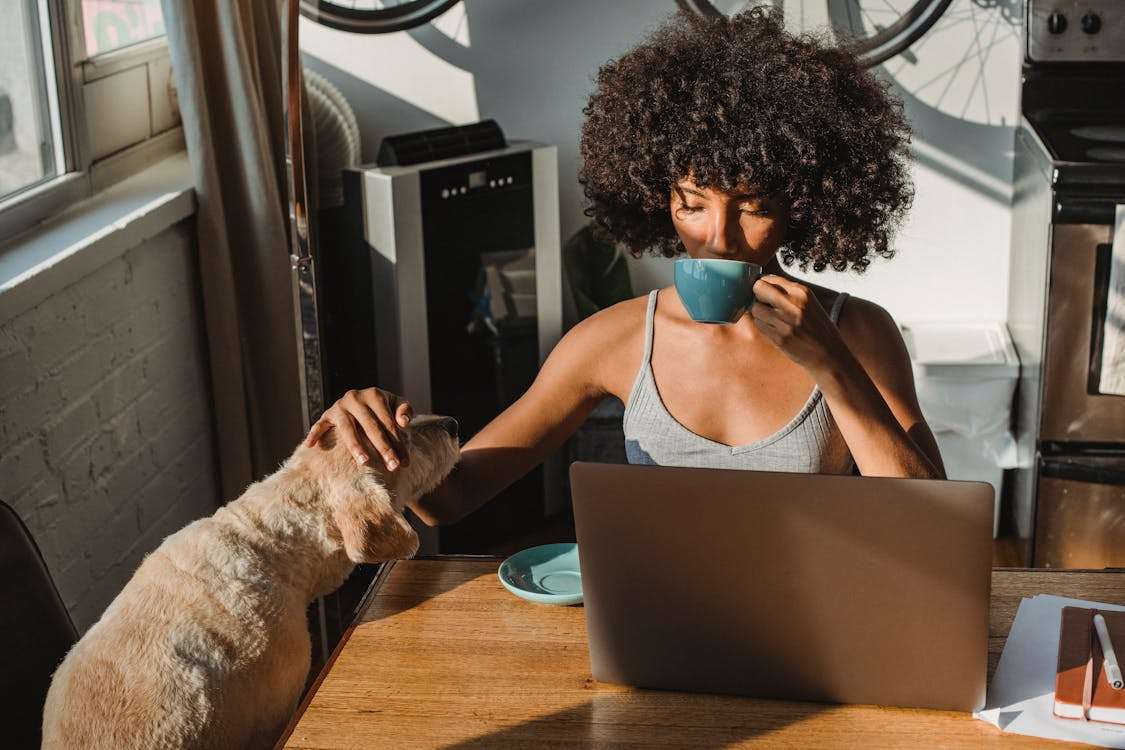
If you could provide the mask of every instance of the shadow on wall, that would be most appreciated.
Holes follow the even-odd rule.
[[[467,105],[465,92],[456,89],[466,82],[458,75],[435,77],[412,69],[416,59],[399,59],[392,63],[410,83],[411,101],[395,96],[359,77],[353,58],[356,48],[373,57],[401,43],[378,37],[358,38],[329,30],[312,30],[324,40],[314,39],[305,21],[301,31],[307,66],[329,78],[343,92],[355,110],[362,132],[364,160],[373,161],[381,137],[394,133],[459,124],[487,118],[496,118],[509,138],[538,140],[559,146],[560,212],[562,237],[569,237],[585,223],[577,177],[577,144],[583,109],[599,65],[634,45],[677,8],[673,0],[635,0],[607,3],[602,0],[579,0],[563,3],[547,0],[491,1],[467,0],[445,14],[455,20],[440,29],[431,24],[406,32],[423,69],[430,69],[428,57],[433,55],[457,71],[468,72],[476,104],[475,111]],[[448,86],[448,96],[458,107],[442,116],[428,98],[434,86]],[[467,28],[468,46],[453,38],[456,27]],[[430,109],[412,102],[425,101]]]
[[[558,146],[560,228],[564,240],[586,223],[583,195],[577,182],[579,133],[583,110],[599,66],[632,47],[677,9],[674,0],[575,0],[564,4],[547,0],[464,0],[433,24],[397,34],[370,37],[345,34],[302,20],[302,45],[308,66],[329,78],[353,104],[362,130],[364,160],[371,161],[384,135],[495,118],[510,137],[544,141]],[[1011,190],[1013,141],[1019,115],[1021,2],[1017,0],[955,0],[938,24],[909,50],[878,69],[904,101],[906,113],[916,132],[913,147],[919,187],[909,224],[895,238],[902,259],[885,268],[873,268],[864,282],[840,274],[824,282],[878,301],[895,314],[919,320],[953,315],[992,317],[1003,314],[991,293],[1006,274],[1009,241],[1007,212]],[[671,265],[662,259],[629,260],[636,294],[671,283]],[[945,272],[940,287],[922,296],[898,294],[916,278],[934,273],[939,254]],[[951,210],[959,219],[950,224]]]
[[[578,134],[582,109],[599,65],[637,43],[652,28],[677,9],[673,0],[604,3],[594,0],[566,3],[532,0],[516,3],[467,0],[447,13],[443,23],[428,25],[397,35],[410,37],[415,55],[428,54],[467,75],[453,79],[420,81],[432,96],[434,86],[472,86],[473,93],[449,90],[444,94],[476,103],[452,112],[422,108],[355,75],[357,44],[371,55],[388,46],[387,37],[353,38],[348,45],[305,44],[309,66],[331,77],[354,105],[364,134],[364,159],[372,159],[381,137],[390,134],[495,117],[511,136],[544,140],[559,145],[564,237],[581,226],[580,197],[576,182]],[[1012,141],[1018,118],[1018,81],[1022,3],[1018,0],[956,0],[935,27],[909,50],[878,69],[903,100],[916,134],[916,159],[991,199],[1007,203],[1012,170]],[[417,76],[413,60],[401,59],[393,64],[405,81]],[[408,49],[395,46],[397,55]]]
[[[917,161],[983,196],[1007,206],[1010,202],[1013,167],[1014,134],[1019,122],[1019,92],[1023,6],[1022,0],[955,0],[934,28],[908,50],[878,68],[879,75],[892,82],[892,89],[902,100],[915,134],[914,156]]]

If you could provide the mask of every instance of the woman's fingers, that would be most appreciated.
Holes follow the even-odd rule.
[[[395,410],[397,423],[403,427],[406,427],[414,417],[413,409],[409,402],[405,401],[401,401]]]
[[[409,465],[410,461],[410,457],[409,452],[406,448],[406,438],[402,431],[407,427],[414,417],[413,409],[409,402],[401,400],[394,409],[396,430],[399,440],[399,444],[402,448],[399,458],[403,466]]]
[[[400,450],[397,442],[392,439],[389,432],[377,418],[374,412],[364,403],[359,403],[350,414],[356,419],[363,431],[368,441],[382,458],[388,470],[393,471],[398,467]]]
[[[780,347],[782,342],[782,336],[779,331],[761,318],[755,317],[754,324],[763,335],[776,346]]]
[[[365,464],[371,457],[371,448],[379,454],[390,472],[408,463],[404,430],[414,416],[412,406],[394,395],[374,387],[361,390],[350,390],[322,415],[310,430],[304,441],[307,446],[314,446],[328,430],[335,428],[339,436],[358,464]]]
[[[755,282],[753,289],[755,296],[767,296],[771,297],[782,298],[787,294],[787,290],[778,282],[782,280],[781,277],[774,275],[764,275]]]
[[[768,304],[761,301],[755,301],[751,308],[751,313],[755,318],[764,320],[774,327],[778,327],[782,325],[786,325],[791,327],[796,326],[800,319],[800,315],[791,311],[785,307],[779,307]]]
[[[781,289],[786,293],[791,295],[800,296],[807,293],[807,288],[803,285],[776,274],[769,274],[759,277],[768,283]]]
[[[806,288],[777,276],[772,275],[761,277],[754,287],[755,299],[764,302],[780,313],[784,319],[793,324],[799,323],[802,317],[805,306],[808,300],[808,292]]]
[[[395,397],[390,394],[384,394],[381,390],[368,393],[364,393],[361,403],[375,415],[384,430],[397,445],[403,441],[403,437],[394,415]]]
[[[792,303],[786,290],[771,280],[778,277],[763,277],[755,283],[753,290],[755,299],[765,303],[772,307],[781,309],[790,306]]]
[[[780,335],[788,333],[791,329],[789,322],[773,308],[760,302],[755,302],[751,309],[751,313],[755,322],[759,328]]]
[[[393,470],[400,464],[405,463],[405,439],[392,413],[396,397],[378,389],[372,388],[358,393],[357,416],[361,416],[375,424],[374,434],[369,434],[369,438],[383,457],[388,469]]]
[[[749,310],[756,321],[768,322],[776,319],[776,313],[772,307],[760,301],[755,301]]]
[[[332,425],[335,429],[338,437],[352,455],[357,464],[364,465],[369,459],[367,451],[360,440],[356,428],[356,423],[349,412],[342,410],[334,415]]]
[[[331,422],[325,419],[323,415],[311,428],[305,439],[304,443],[307,447],[311,447],[315,446],[320,437],[332,427]]]
[[[405,426],[400,426],[397,415],[399,400],[397,396],[377,389],[369,389],[361,393],[361,401],[374,415],[378,422],[382,432],[389,440],[392,449],[395,466],[399,464],[405,465],[409,463],[409,457],[405,448],[406,440],[403,430]],[[388,468],[394,469],[388,462]]]

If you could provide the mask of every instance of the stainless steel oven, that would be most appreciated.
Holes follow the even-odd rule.
[[[1107,308],[1108,277],[1112,260],[1111,245],[1115,205],[1111,200],[1063,199],[1056,204],[1049,275],[1043,408],[1040,441],[1125,444],[1125,396],[1100,394],[1098,387],[1102,334]]]
[[[1038,467],[1038,506],[1034,549],[1036,565],[1062,568],[1084,568],[1125,567],[1125,456],[1073,455],[1041,455]]]
[[[1102,394],[1099,383],[1113,249],[1119,216],[1125,216],[1125,57],[1125,2],[1042,2],[1028,2],[1021,104],[1023,117],[1016,137],[1009,312],[1009,325],[1021,362],[1015,421],[1021,461],[1012,487],[1017,532],[1027,543],[1032,564],[1041,567],[1125,567],[1125,396]]]

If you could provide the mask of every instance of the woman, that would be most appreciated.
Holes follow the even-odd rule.
[[[603,310],[571,329],[554,349],[528,392],[463,446],[459,468],[436,490],[413,508],[427,524],[452,523],[483,504],[556,450],[605,396],[614,395],[627,404],[624,427],[630,462],[846,474],[854,467],[867,476],[943,477],[941,457],[917,402],[909,358],[894,320],[876,304],[796,281],[781,270],[782,265],[863,272],[872,255],[892,257],[889,236],[913,198],[906,165],[909,132],[898,102],[846,51],[786,33],[777,16],[757,7],[727,20],[680,14],[639,46],[600,69],[582,130],[580,180],[598,228],[633,252],[751,261],[767,269],[754,288],[757,303],[734,325],[716,326],[693,323],[672,286]],[[392,470],[398,463],[399,430],[411,419],[411,405],[377,388],[349,392],[312,427],[309,443],[334,426],[362,463],[372,447]]]

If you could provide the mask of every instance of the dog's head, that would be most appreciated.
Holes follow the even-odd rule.
[[[394,472],[389,472],[376,452],[366,466],[359,466],[332,430],[320,438],[316,447],[297,449],[307,470],[317,479],[326,511],[329,537],[341,544],[346,555],[353,562],[378,562],[411,557],[419,547],[419,538],[402,513],[406,504],[436,487],[449,473],[457,462],[459,451],[456,420],[446,417],[420,414],[404,430],[406,461]]]

